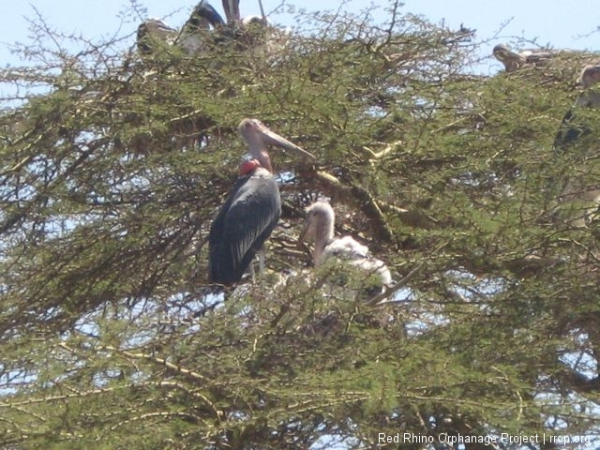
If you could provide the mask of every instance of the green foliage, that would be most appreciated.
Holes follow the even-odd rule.
[[[268,449],[305,448],[339,439],[349,448],[378,448],[378,433],[423,435],[592,434],[598,429],[598,348],[600,323],[597,202],[576,198],[569,203],[559,198],[565,184],[587,189],[597,181],[598,112],[591,108],[576,113],[583,138],[567,148],[552,148],[561,120],[576,98],[569,88],[581,60],[566,54],[547,66],[488,76],[471,75],[479,45],[471,32],[450,30],[406,13],[393,4],[387,24],[349,15],[300,15],[309,25],[270,54],[226,43],[193,58],[168,45],[144,59],[117,40],[75,54],[32,46],[27,52],[36,65],[0,71],[0,81],[28,88],[26,97],[7,102],[0,116],[0,355],[0,449]],[[207,285],[205,240],[214,214],[233,184],[243,148],[236,127],[243,117],[256,117],[318,157],[317,165],[307,166],[273,150],[273,164],[283,176],[284,217],[270,240],[267,263],[272,273],[256,286],[248,281],[226,296]],[[340,233],[353,235],[388,264],[398,284],[378,303],[365,301],[364,289],[374,281],[333,264],[312,269],[308,252],[295,247],[304,207],[323,195],[332,199]],[[481,444],[467,444],[466,450],[492,448]],[[287,279],[280,275],[286,268],[295,270]],[[406,448],[431,448],[414,442]]]

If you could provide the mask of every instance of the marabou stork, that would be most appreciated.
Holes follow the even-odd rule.
[[[165,24],[162,20],[156,19],[149,19],[138,26],[137,37],[137,46],[140,54],[147,56],[153,54],[159,45],[168,46],[178,46],[184,50],[189,55],[197,54],[206,47],[207,34],[211,29],[215,30],[223,27],[226,23],[216,10],[212,7],[208,1],[202,0],[194,9],[190,17],[185,23],[179,32],[175,29]]]
[[[228,42],[236,42],[241,50],[254,47],[264,45],[268,55],[270,47],[269,35],[274,31],[270,28],[266,17],[252,16],[241,18],[239,7],[239,0],[223,0],[222,4],[226,19],[225,21],[207,0],[201,0],[194,9],[191,15],[179,32],[157,19],[150,19],[141,24],[138,28],[137,37],[137,44],[140,54],[147,56],[153,54],[160,45],[167,46],[178,46],[189,55],[197,55],[209,48],[211,44],[218,44]]]
[[[229,29],[230,37],[239,43],[241,49],[261,47],[258,51],[262,51],[266,57],[270,52],[270,36],[274,30],[271,28],[263,10],[262,3],[259,1],[262,17],[253,15],[242,18],[240,13],[239,4],[239,0],[223,0],[223,5]]]
[[[596,167],[595,162],[599,148],[596,143],[600,129],[595,125],[597,121],[595,117],[586,116],[588,110],[600,108],[600,92],[591,88],[600,81],[600,66],[586,66],[582,71],[577,84],[585,89],[578,97],[573,107],[565,114],[554,141],[554,149],[556,157],[567,158],[569,162],[561,164],[569,170],[565,175],[562,188],[558,199],[560,203],[554,211],[554,216],[562,226],[565,222],[571,227],[581,228],[587,226],[590,221],[596,219],[600,201],[600,184],[592,184],[592,180],[597,180],[600,174]],[[577,171],[586,173],[586,177],[577,176]]]
[[[493,54],[496,59],[503,63],[506,72],[513,72],[521,68],[527,64],[531,64],[536,65],[547,61],[553,58],[555,54],[547,50],[539,49],[522,50],[521,52],[516,52],[512,50],[506,45],[502,44],[497,44],[493,50]]]
[[[278,186],[273,173],[270,159],[266,149],[269,144],[293,151],[300,156],[314,160],[314,156],[270,130],[258,120],[245,118],[239,125],[239,133],[248,145],[248,149],[253,159],[245,162],[240,166],[239,178],[211,225],[209,237],[209,282],[229,286],[239,281],[255,255],[260,249],[275,227],[281,214],[281,201]]]
[[[206,0],[202,0],[196,7],[188,20],[184,25],[179,35],[178,44],[190,55],[198,54],[206,48],[208,43],[216,44],[230,42],[237,42],[242,49],[255,46],[266,33],[268,23],[266,19],[255,16],[248,16],[242,20],[239,8],[239,0],[223,0],[222,4],[226,19],[226,22]],[[212,28],[211,34],[206,34]]]
[[[359,243],[350,236],[339,238],[334,238],[334,227],[335,217],[334,210],[328,202],[318,201],[307,208],[307,217],[305,227],[299,239],[301,241],[307,238],[312,238],[316,244],[313,254],[313,260],[316,267],[320,266],[332,257],[346,262],[367,276],[376,275],[379,279],[379,287],[391,285],[392,280],[390,272],[385,263],[371,255],[367,247]]]
[[[160,19],[151,18],[139,25],[137,31],[136,40],[137,48],[141,55],[147,56],[153,54],[159,46],[172,46],[177,38],[178,32]]]
[[[224,20],[208,1],[202,0],[194,9],[190,17],[183,26],[178,38],[178,43],[188,54],[192,55],[197,54],[206,49],[207,35],[212,26],[213,31],[223,27],[226,24]]]
[[[579,137],[589,131],[584,127],[575,125],[575,111],[580,108],[596,108],[600,106],[600,93],[593,90],[584,90],[578,97],[573,107],[569,109],[563,118],[554,142],[554,150],[558,152],[564,150],[565,147],[576,142]],[[591,65],[585,67],[582,71],[576,85],[586,89],[590,88],[600,80],[600,66],[595,66]]]

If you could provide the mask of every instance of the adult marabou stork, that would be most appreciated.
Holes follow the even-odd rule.
[[[600,81],[600,66],[586,66],[582,71],[577,84],[585,90],[580,94],[572,108],[565,114],[555,138],[554,149],[556,157],[562,159],[561,167],[565,167],[565,171],[562,181],[558,198],[559,204],[554,211],[554,218],[559,226],[571,228],[584,228],[593,220],[597,220],[600,203],[600,185],[597,181],[600,176],[600,170],[597,166],[597,155],[600,147],[597,143],[600,129],[597,125],[597,115],[590,110],[597,110],[600,106],[600,92],[596,89],[590,89]]]
[[[598,108],[600,105],[600,93],[596,90],[587,90],[600,81],[600,66],[589,65],[584,68],[576,84],[584,89],[584,90],[578,97],[573,107],[569,109],[563,118],[555,139],[554,146],[554,150],[558,152],[562,151],[568,146],[576,142],[578,138],[587,132],[589,132],[583,124],[577,124],[575,111],[581,108]]]
[[[208,1],[202,0],[194,9],[190,17],[179,31],[169,26],[161,20],[157,19],[149,19],[140,24],[137,31],[137,44],[138,50],[142,55],[147,56],[152,55],[161,46],[177,46],[184,50],[189,55],[197,54],[207,47],[208,32],[212,29],[222,28],[225,24],[224,20]]]
[[[494,47],[493,52],[494,57],[501,62],[502,62],[505,67],[506,72],[513,72],[528,64],[536,65],[547,61],[553,58],[556,54],[550,51],[541,49],[533,49],[523,50],[519,52],[512,51],[507,45],[499,44]]]
[[[290,150],[302,157],[314,160],[314,156],[270,130],[258,120],[245,118],[239,125],[240,136],[246,141],[252,159],[243,163],[240,167],[238,180],[211,225],[209,237],[209,282],[229,286],[239,281],[255,255],[272,232],[278,221],[281,214],[281,201],[278,186],[273,174],[271,162],[267,150],[268,144]]]
[[[335,216],[333,208],[328,202],[318,201],[307,208],[307,217],[305,227],[300,237],[300,242],[307,238],[312,238],[316,244],[313,254],[314,265],[318,267],[331,258],[336,258],[347,263],[361,271],[365,276],[376,275],[379,279],[381,287],[390,285],[392,281],[390,271],[382,261],[373,257],[366,246],[359,243],[350,236],[339,238],[334,238],[334,230]]]
[[[189,55],[197,54],[206,49],[207,45],[208,33],[212,27],[213,31],[223,27],[226,24],[224,20],[208,1],[202,0],[194,9],[190,17],[183,26],[178,38],[178,43]]]
[[[188,54],[193,55],[199,54],[212,44],[235,42],[243,49],[253,47],[266,40],[268,25],[267,19],[256,16],[248,16],[242,20],[239,7],[239,0],[223,0],[222,4],[226,20],[223,19],[207,0],[202,0],[196,7],[180,32],[177,42]]]

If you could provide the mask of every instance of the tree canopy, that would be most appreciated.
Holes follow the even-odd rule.
[[[498,442],[464,442],[465,450],[524,448],[527,444],[499,439],[501,435],[589,436],[598,433],[600,390],[600,306],[598,224],[594,213],[583,220],[558,222],[564,185],[593,186],[597,181],[598,112],[592,108],[574,112],[585,129],[584,138],[559,149],[553,144],[564,116],[579,95],[572,85],[589,54],[563,53],[544,66],[528,66],[512,73],[477,74],[481,44],[474,31],[431,23],[393,2],[386,6],[386,20],[380,23],[367,14],[298,13],[299,27],[276,49],[240,46],[233,40],[213,43],[204,54],[192,56],[167,46],[149,56],[137,53],[133,33],[100,44],[72,36],[73,51],[39,18],[32,22],[37,39],[19,49],[29,63],[0,70],[0,81],[13,89],[0,114],[0,449],[206,449],[459,448],[439,439],[440,434],[497,438]],[[249,279],[227,296],[208,283],[206,239],[212,218],[235,181],[243,146],[236,128],[243,117],[254,117],[318,157],[317,164],[307,164],[273,149],[271,156],[280,184],[284,212],[267,248],[268,276],[254,285]],[[381,296],[382,303],[364,301],[359,289],[332,288],[338,267],[312,268],[308,249],[297,245],[306,205],[327,197],[336,210],[338,234],[351,234],[391,268],[396,285]],[[382,443],[380,433],[433,437],[431,442]],[[342,284],[362,283],[352,272]]]

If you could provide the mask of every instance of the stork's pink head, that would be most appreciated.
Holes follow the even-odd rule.
[[[282,137],[272,131],[259,121],[260,120],[247,118],[242,120],[239,126],[239,131],[241,136],[248,144],[250,154],[259,161],[260,165],[272,171],[269,156],[267,152],[267,146],[270,145],[287,149],[305,158],[315,160],[314,156]]]

